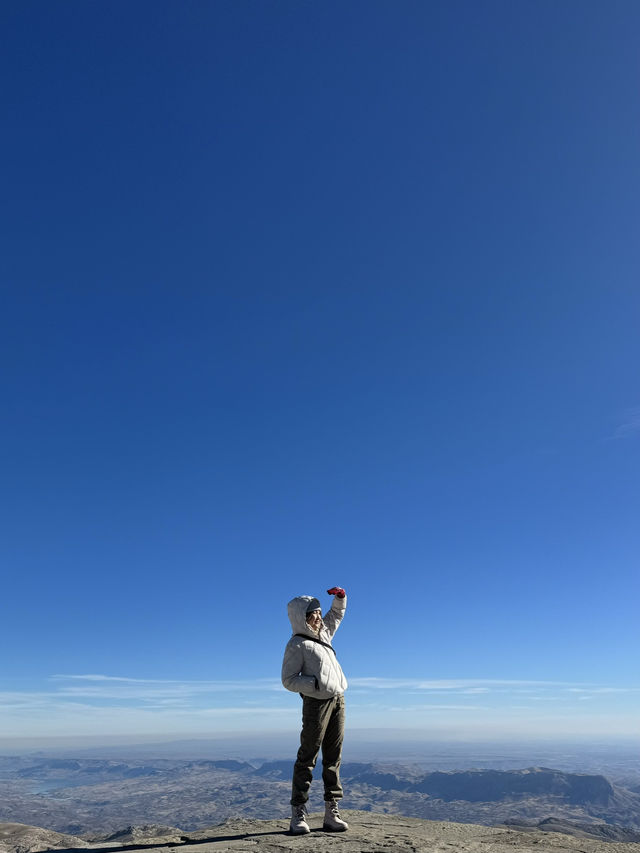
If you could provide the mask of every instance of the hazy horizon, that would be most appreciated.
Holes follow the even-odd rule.
[[[298,735],[295,731],[282,729],[278,731],[247,732],[229,731],[213,736],[207,732],[184,737],[173,733],[158,735],[103,736],[12,738],[0,737],[0,754],[74,752],[98,753],[102,750],[106,753],[116,752],[133,755],[170,754],[189,758],[216,755],[227,758],[227,753],[244,754],[244,758],[284,753],[283,757],[296,751]],[[400,729],[351,729],[347,733],[345,752],[363,754],[376,751],[410,754],[406,750],[418,751],[422,754],[460,753],[467,749],[480,753],[496,751],[510,753],[525,753],[542,749],[560,750],[566,748],[576,753],[595,754],[602,752],[618,752],[636,755],[640,747],[640,736],[611,735],[603,738],[586,738],[578,736],[534,737],[515,739],[507,737],[435,737],[424,731]]]

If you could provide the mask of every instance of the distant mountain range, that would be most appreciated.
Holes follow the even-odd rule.
[[[594,804],[607,805],[615,795],[613,787],[604,776],[568,773],[546,768],[530,768],[513,771],[480,770],[441,772],[429,773],[414,781],[404,781],[391,773],[372,770],[358,773],[352,777],[352,781],[363,782],[385,790],[395,789],[411,793],[422,793],[445,802],[463,800],[474,803],[481,802],[497,802],[505,799],[529,796],[552,796],[561,798],[565,802],[579,805]]]
[[[0,757],[0,821],[42,826],[64,833],[94,837],[123,832],[123,828],[156,824],[191,831],[236,816],[267,819],[288,814],[292,761],[248,762],[229,760],[182,761],[171,759],[120,761],[103,759]],[[480,769],[424,772],[417,766],[346,762],[341,769],[345,790],[345,806],[367,811],[430,819],[496,825],[506,822],[527,831],[533,827],[548,832],[551,825],[571,834],[586,832],[592,838],[595,826],[616,828],[620,840],[629,840],[640,831],[640,793],[610,782],[604,775],[568,772],[542,767],[513,770]],[[314,783],[311,808],[321,808],[321,781]],[[616,832],[601,828],[596,835],[602,839],[616,840]]]
[[[417,777],[406,770],[394,773],[379,769],[374,764],[345,764],[342,769],[342,777],[352,783],[362,783],[373,786],[385,791],[392,790],[411,793],[423,793],[446,802],[457,800],[465,800],[469,802],[494,802],[509,798],[524,796],[558,796],[570,803],[578,804],[597,803],[605,805],[615,796],[614,788],[604,776],[563,772],[546,768],[533,768],[511,771],[485,770],[451,771],[447,772],[437,771]],[[257,775],[269,778],[287,778],[291,772],[291,762],[268,762],[253,772]]]

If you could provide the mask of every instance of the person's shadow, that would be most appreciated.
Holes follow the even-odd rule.
[[[305,837],[309,833],[299,834],[291,833],[287,828],[280,831],[254,832],[239,833],[231,835],[217,835],[206,838],[200,838],[196,840],[183,836],[177,841],[145,844],[141,843],[112,846],[108,845],[101,847],[93,845],[89,848],[72,848],[56,849],[55,853],[120,853],[126,851],[141,851],[148,849],[176,848],[235,841],[252,838],[272,836]],[[321,828],[312,828],[311,833],[328,833]]]

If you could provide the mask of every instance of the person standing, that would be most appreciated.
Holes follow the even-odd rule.
[[[340,587],[334,587],[326,591],[335,597],[323,619],[320,601],[314,597],[306,595],[296,597],[288,603],[288,613],[293,633],[285,649],[282,670],[282,682],[285,688],[302,696],[302,728],[299,748],[293,771],[291,804],[292,808],[290,833],[301,834],[310,832],[306,817],[312,775],[320,749],[322,754],[325,813],[322,828],[327,831],[346,831],[349,825],[339,816],[338,801],[344,796],[339,773],[344,735],[345,707],[344,698],[347,682],[330,642],[345,613],[347,600],[345,590]]]

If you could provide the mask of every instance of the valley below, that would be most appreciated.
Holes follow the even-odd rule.
[[[288,818],[292,761],[222,760],[57,758],[30,756],[0,756],[0,821],[32,825],[94,841],[133,826],[153,824],[193,832],[233,818],[268,820]],[[526,830],[546,821],[574,834],[584,827],[598,834],[597,826],[614,827],[608,840],[640,840],[640,780],[628,769],[613,781],[600,773],[579,773],[540,767],[500,770],[489,768],[426,771],[421,764],[350,762],[343,764],[344,807],[362,812],[492,826],[505,824]],[[322,804],[321,767],[316,768],[310,810],[320,811]]]

